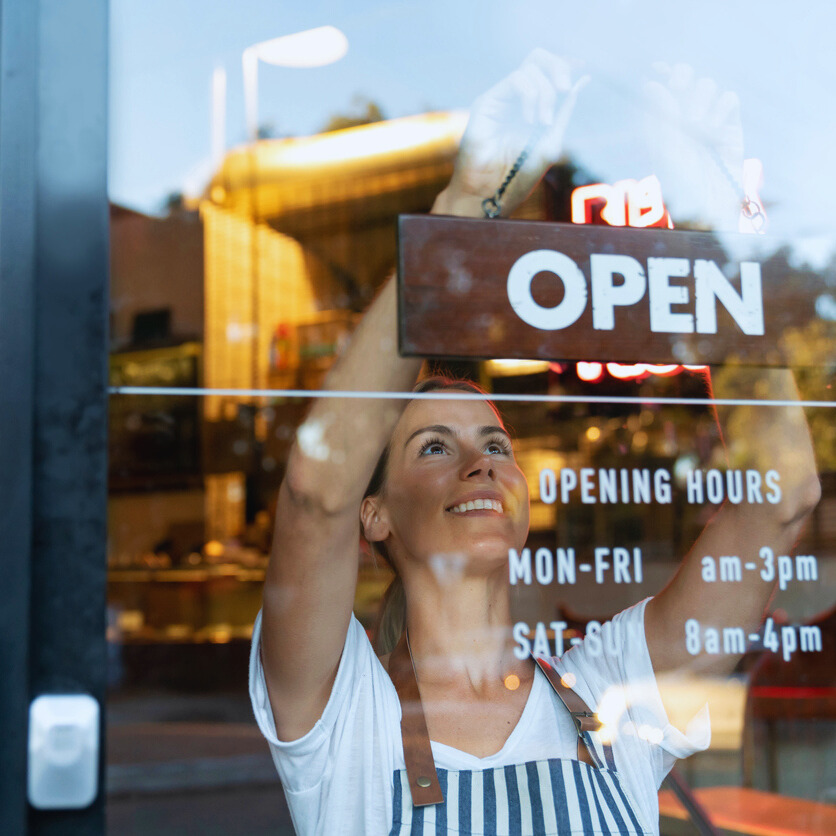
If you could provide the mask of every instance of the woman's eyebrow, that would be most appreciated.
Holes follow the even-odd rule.
[[[435,424],[423,427],[418,429],[411,434],[406,441],[404,446],[407,446],[415,437],[428,432],[455,436],[456,434],[452,428],[446,425]],[[482,425],[478,431],[478,435],[483,436],[492,435],[498,433],[503,435],[510,439],[510,435],[503,427],[496,425]]]
[[[496,425],[486,425],[479,428],[479,435],[483,436],[492,435],[498,433],[506,436],[510,441],[510,435],[503,427]]]
[[[453,431],[449,426],[437,424],[438,425],[431,425],[420,428],[413,432],[405,442],[405,447],[417,436],[424,433],[430,432],[449,435],[454,435]]]

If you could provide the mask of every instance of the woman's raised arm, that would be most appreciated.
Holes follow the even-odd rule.
[[[690,629],[712,629],[742,628],[745,637],[758,630],[777,581],[773,560],[790,553],[808,517],[819,500],[821,492],[809,429],[801,406],[792,372],[788,369],[728,367],[717,371],[712,379],[713,397],[720,399],[752,400],[750,404],[716,407],[730,469],[740,470],[743,495],[739,505],[726,501],[701,534],[666,588],[646,605],[645,622],[647,641],[655,672],[687,667],[706,672],[726,672],[734,666],[740,654],[694,655],[688,649],[686,625],[692,618]],[[705,577],[703,561],[708,556],[718,565],[721,557],[739,558],[739,565],[756,565],[756,570],[743,570],[733,582],[712,581]],[[757,405],[756,400],[784,401],[787,405],[776,406]]]
[[[800,534],[804,521],[818,502],[820,491],[810,435],[791,370],[782,368],[749,368],[729,366],[712,372],[711,386],[714,398],[753,402],[716,408],[730,470],[751,471],[750,482],[744,481],[744,499],[738,505],[727,501],[704,530],[666,588],[648,604],[645,615],[648,644],[655,672],[686,667],[717,673],[733,668],[738,655],[694,656],[695,636],[686,644],[686,624],[704,636],[705,629],[742,628],[745,636],[757,631],[774,588],[760,551],[766,546],[776,556],[789,553]],[[651,127],[662,132],[655,164],[696,208],[717,228],[738,228],[742,195],[733,183],[742,180],[744,147],[739,101],[734,93],[722,90],[713,80],[698,77],[691,67],[681,64],[671,67],[659,65],[660,80],[647,84],[648,112],[656,117]],[[703,560],[708,556],[718,565],[721,557],[739,558],[741,565],[756,565],[757,571],[744,570],[738,582],[707,581],[703,575]],[[783,401],[786,406],[758,406],[757,400]],[[751,231],[750,223],[739,228]]]
[[[331,397],[316,399],[297,435],[279,494],[272,552],[264,589],[262,643],[262,659],[278,736],[285,741],[305,735],[321,715],[331,691],[353,606],[358,564],[359,506],[377,460],[392,432],[406,401],[383,397],[370,399]],[[503,214],[507,214],[524,199],[561,152],[562,139],[580,84],[572,85],[566,63],[539,49],[517,70],[476,101],[458,155],[451,183],[439,196],[432,210],[436,213],[480,217],[482,200],[496,192],[516,158],[534,136],[538,138],[525,163],[503,197]],[[416,380],[421,361],[399,357],[397,349],[396,287],[390,277],[362,321],[345,352],[325,381],[326,391],[407,392]]]

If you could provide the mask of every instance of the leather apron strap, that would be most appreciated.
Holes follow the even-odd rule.
[[[601,729],[602,724],[579,695],[567,686],[548,660],[540,657],[534,657],[535,661],[547,678],[553,689],[568,710],[575,724],[578,734],[582,737],[585,732],[594,732]]]
[[[389,674],[397,691],[402,711],[401,727],[406,770],[414,807],[443,803],[444,799],[435,766],[426,721],[406,632],[405,630],[389,658]],[[567,686],[549,662],[542,658],[535,657],[535,661],[570,714],[575,724],[579,737],[589,749],[584,737],[585,733],[598,730],[603,726],[580,696]]]
[[[414,807],[443,803],[444,799],[434,763],[428,731],[411,654],[408,645],[405,630],[389,658],[389,674],[396,688],[402,709],[401,727],[406,771]]]

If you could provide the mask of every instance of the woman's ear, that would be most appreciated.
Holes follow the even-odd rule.
[[[389,536],[389,527],[384,514],[381,510],[380,496],[369,496],[364,499],[361,506],[360,513],[361,522],[365,538],[371,543],[383,541]]]

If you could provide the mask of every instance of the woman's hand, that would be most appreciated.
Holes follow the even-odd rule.
[[[743,196],[744,142],[739,100],[735,93],[723,90],[710,78],[698,77],[691,66],[683,64],[672,66],[660,63],[654,66],[660,80],[645,83],[644,91],[647,105],[645,127],[653,157],[654,171],[662,183],[665,195],[673,197],[679,215],[707,221],[714,228],[736,229]]]
[[[436,213],[482,217],[482,201],[493,196],[522,152],[528,148],[529,152],[524,164],[508,186],[501,201],[501,214],[506,217],[526,198],[562,152],[564,135],[579,91],[588,82],[588,75],[572,83],[568,62],[542,49],[535,49],[520,67],[477,99],[472,106],[470,118],[463,137],[450,184],[438,198],[433,209]]]

